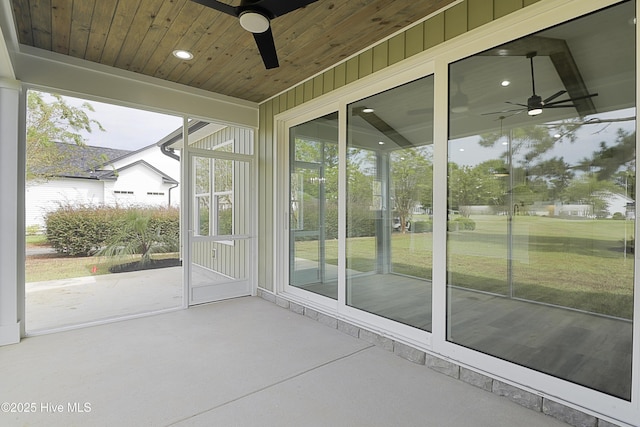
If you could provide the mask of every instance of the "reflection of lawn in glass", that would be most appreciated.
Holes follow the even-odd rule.
[[[633,307],[633,253],[624,253],[623,244],[626,229],[627,240],[633,236],[633,221],[587,220],[576,221],[552,218],[519,216],[514,218],[513,229],[514,234],[513,247],[514,296],[537,301],[630,319]],[[507,219],[503,216],[473,216],[477,230],[449,233],[448,243],[449,261],[448,268],[453,285],[507,295]],[[392,233],[392,259],[394,272],[424,278],[431,278],[432,233]],[[348,238],[347,246],[348,268],[360,271],[375,271],[374,237]],[[297,256],[317,260],[317,246],[314,252],[314,242],[296,242]],[[327,241],[327,263],[337,265],[337,240]]]

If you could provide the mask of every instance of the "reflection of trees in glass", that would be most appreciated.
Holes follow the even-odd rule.
[[[431,206],[430,196],[433,185],[432,180],[432,170],[431,153],[425,149],[415,148],[394,151],[390,156],[391,188],[394,214],[400,219],[400,231],[404,233],[406,225],[414,208],[422,202],[426,202],[427,208]]]
[[[505,197],[507,192],[508,184],[506,180],[506,171],[505,164],[500,160],[491,160],[482,163],[474,167],[466,166],[461,167],[454,163],[449,163],[449,208],[458,210],[462,216],[468,217],[471,213],[466,207],[476,205],[499,206],[504,205],[506,201]]]
[[[375,207],[374,193],[378,184],[376,182],[376,176],[375,157],[370,150],[349,147],[347,151],[347,237],[352,237],[371,236],[375,235]]]
[[[293,146],[296,151],[292,154],[297,162],[290,177],[291,214],[290,218],[292,229],[314,231],[324,227],[325,238],[337,238],[338,200],[338,147],[336,143],[331,141],[318,141],[297,137]],[[320,224],[320,214],[324,214],[324,223]],[[321,197],[324,211],[320,212]]]
[[[635,132],[619,129],[614,142],[601,141],[599,150],[572,165],[562,157],[549,155],[558,144],[580,142],[575,132],[588,125],[634,120],[634,116],[626,118],[606,120],[594,119],[589,120],[573,119],[552,125],[530,126],[512,129],[510,134],[495,132],[482,135],[479,144],[483,147],[493,147],[510,138],[511,154],[506,148],[499,160],[493,160],[474,166],[449,165],[449,183],[450,207],[455,209],[461,206],[503,204],[508,190],[513,196],[513,201],[521,206],[528,206],[535,202],[546,201],[550,203],[581,204],[591,204],[595,216],[607,216],[606,194],[619,193],[635,199]],[[491,183],[491,177],[503,176],[504,183],[511,173],[510,188]],[[509,155],[512,163],[509,171]]]

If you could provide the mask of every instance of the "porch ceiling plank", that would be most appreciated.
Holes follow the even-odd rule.
[[[113,66],[118,58],[121,49],[128,34],[128,28],[130,28],[136,13],[139,7],[141,0],[130,0],[125,2],[119,2],[113,17],[111,27],[106,39],[104,50],[99,62],[106,65]]]
[[[114,65],[118,68],[129,70],[131,64],[135,57],[140,51],[140,43],[144,38],[150,29],[153,22],[163,4],[163,0],[142,0],[138,9],[135,14],[133,21],[128,29],[119,29],[127,31],[127,35],[123,43],[116,61]]]
[[[179,82],[207,90],[211,90],[204,84],[208,82],[213,75],[217,74],[219,78],[223,78],[229,73],[233,73],[234,70],[226,66],[237,52],[250,43],[255,44],[252,36],[244,31],[238,32],[237,28],[239,25],[238,20],[221,18],[215,21],[221,23],[212,33],[212,42],[208,49],[204,59],[206,63],[204,67],[200,67],[198,74],[192,75],[192,79],[187,81],[190,73],[181,78]],[[263,61],[257,56],[254,60],[256,67]]]
[[[94,0],[88,0],[90,1],[76,2],[74,3],[72,11],[71,32],[71,37],[69,51],[69,55],[74,57],[81,58],[85,57],[93,12],[96,1]]]
[[[72,14],[73,0],[52,0],[52,50],[57,53],[68,55],[70,48]]]
[[[184,8],[185,1],[178,1],[176,2],[165,2],[160,9],[158,13],[154,18],[149,30],[140,42],[139,52],[131,62],[129,70],[136,72],[143,72],[142,70],[151,66],[157,68],[160,61],[153,56],[154,53],[164,41],[166,37],[175,37],[175,27],[179,25],[177,16],[179,17]]]
[[[52,45],[51,40],[52,29],[51,22],[51,2],[47,0],[43,0],[40,2],[31,2],[30,6],[30,10],[32,22],[31,28],[32,27],[34,43],[41,46],[45,49],[50,50]]]
[[[27,45],[36,46],[36,45],[33,39],[33,33],[31,25],[30,0],[12,0],[12,6],[18,34],[17,35],[20,42]]]
[[[272,26],[280,67],[266,71],[253,38],[239,24],[237,19],[189,0],[129,0],[125,1],[71,0],[11,0],[20,43],[106,65],[253,102],[261,102],[315,75],[451,3],[456,0],[427,0],[419,2],[408,0],[358,0],[343,2],[320,0],[273,20]],[[175,48],[188,49],[196,56],[192,61],[180,61],[170,55]],[[228,5],[237,6],[240,0],[224,0]],[[366,73],[374,70],[364,67]],[[318,84],[314,91],[321,91]]]
[[[182,61],[167,74],[166,78],[171,81],[182,83],[182,79],[186,80],[190,79],[189,74],[193,69],[194,72],[190,75],[195,75],[203,70],[205,62],[211,62],[213,59],[209,54],[211,42],[207,36],[213,29],[223,25],[219,20],[224,18],[224,14],[220,14],[212,20],[207,14],[199,13],[197,19],[192,25],[190,31],[175,45],[181,46],[193,53],[195,58],[200,58],[204,55],[208,55],[205,61]],[[203,63],[203,66],[194,70],[198,66]]]
[[[199,16],[198,11],[187,2],[185,6],[181,8],[179,12],[175,14],[172,23],[162,38],[160,42],[153,47],[153,53],[142,70],[142,74],[152,75],[161,78],[165,78],[176,66],[184,61],[174,57],[171,53],[176,49],[190,50],[194,41],[184,37],[190,35],[194,30],[194,25],[197,21]]]
[[[110,30],[111,23],[117,3],[116,2],[98,1],[95,5],[93,13],[85,57],[89,61],[97,62],[101,58],[104,48],[106,42],[106,38]]]

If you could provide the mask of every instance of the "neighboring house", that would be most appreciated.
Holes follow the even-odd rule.
[[[163,154],[155,144],[133,151],[91,146],[80,147],[72,144],[58,143],[56,145],[65,160],[63,165],[56,165],[55,170],[65,171],[57,174],[54,178],[46,180],[35,179],[27,182],[25,199],[26,209],[26,226],[44,226],[44,215],[62,204],[107,205],[119,205],[178,206],[180,198],[178,178],[180,171],[180,162]]]
[[[633,199],[622,194],[610,192],[603,192],[597,195],[607,202],[607,217],[609,218],[613,217],[616,213],[622,214],[627,219],[635,219],[635,204]]]

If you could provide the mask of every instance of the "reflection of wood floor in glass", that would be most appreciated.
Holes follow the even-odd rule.
[[[632,322],[603,317],[575,311],[475,292],[462,289],[451,289],[451,303],[453,318],[449,340],[458,344],[613,395],[627,399],[630,395],[631,374]],[[351,279],[351,296],[349,305],[408,325],[427,330],[431,330],[431,282],[398,275],[388,274],[384,275],[362,275]],[[300,287],[310,291],[337,299],[337,282],[322,284],[312,284]]]

